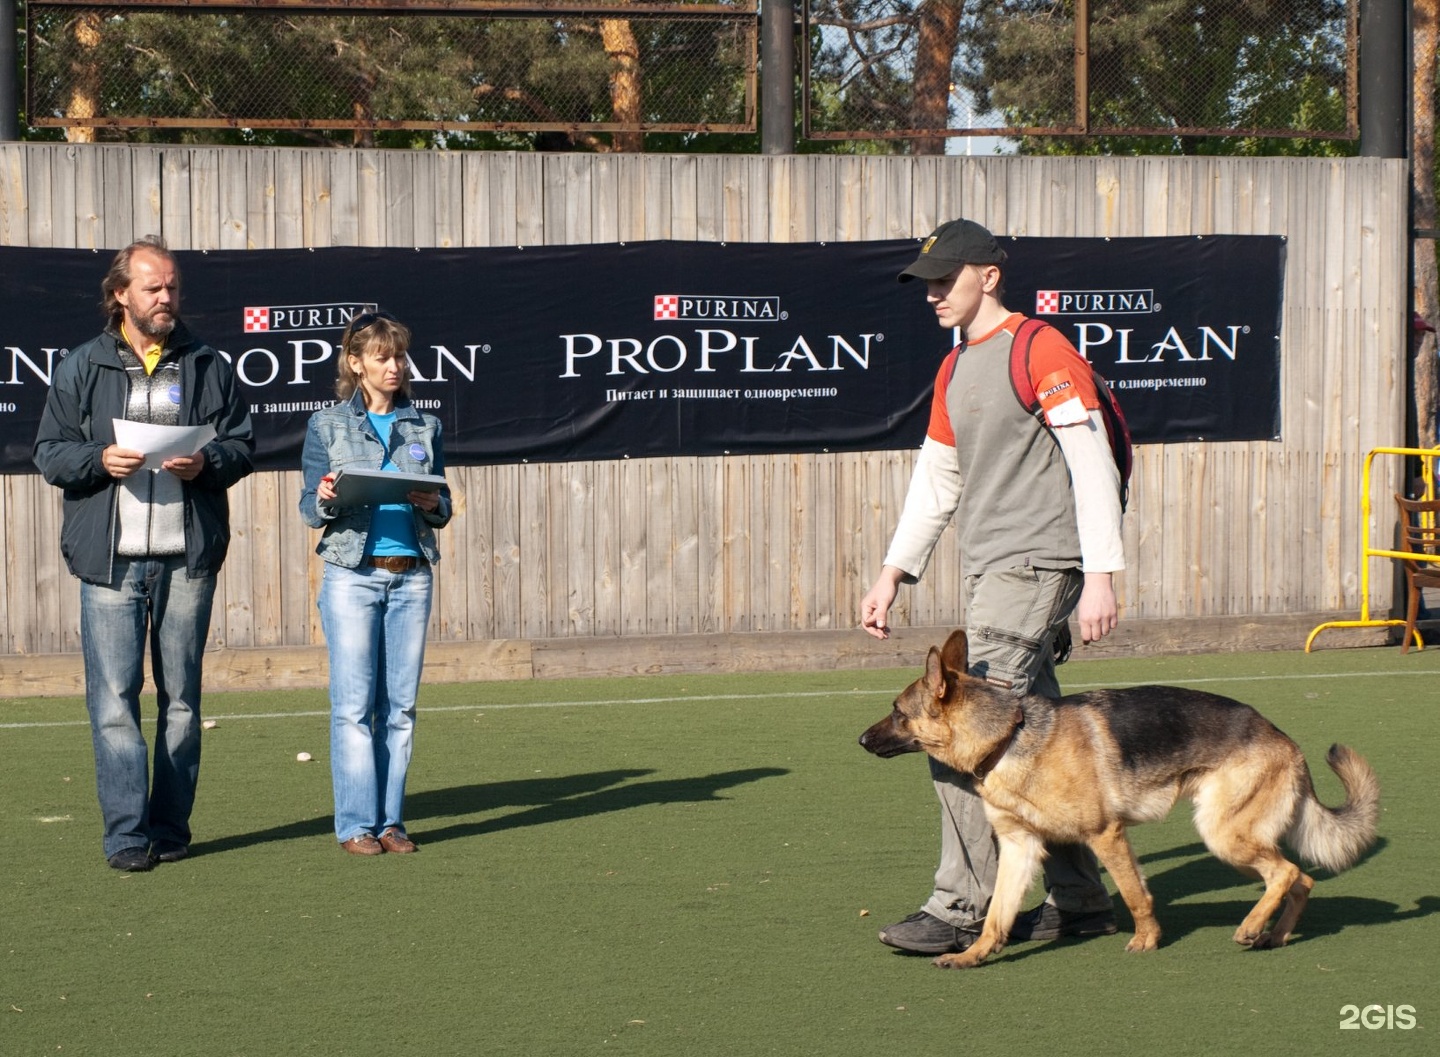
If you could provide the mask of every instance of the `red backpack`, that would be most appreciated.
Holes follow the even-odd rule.
[[[1107,381],[1091,366],[1091,375],[1100,403],[1100,409],[1114,461],[1120,475],[1120,498],[1122,514],[1128,502],[1128,487],[1133,467],[1133,453],[1131,436],[1122,411]],[[1035,335],[1050,325],[1042,320],[1027,318],[1017,328],[1012,345],[1010,360],[1010,377],[1013,391],[1022,408],[1029,414],[1036,416],[1043,426],[1048,430],[1031,378],[1030,365],[1030,351]],[[940,385],[947,388],[954,369],[954,358],[949,358]]]

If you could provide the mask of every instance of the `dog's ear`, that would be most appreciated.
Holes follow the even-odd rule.
[[[965,630],[957,629],[948,637],[941,652],[943,664],[952,674],[963,675],[968,672],[968,640]]]
[[[923,684],[928,694],[933,698],[943,697],[946,691],[946,672],[941,649],[933,645],[928,651],[925,674],[923,678]]]

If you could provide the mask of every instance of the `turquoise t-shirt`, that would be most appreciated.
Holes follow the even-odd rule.
[[[412,504],[407,503],[378,504],[374,509],[367,539],[366,556],[420,556],[420,551],[414,525]],[[399,468],[388,456],[388,443],[396,417],[394,413],[382,414],[367,412],[370,421],[379,436],[386,442],[387,454],[382,470],[399,472]]]

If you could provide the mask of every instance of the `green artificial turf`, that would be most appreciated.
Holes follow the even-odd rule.
[[[1324,800],[1341,796],[1323,754],[1338,739],[1369,756],[1385,799],[1379,846],[1349,873],[1320,879],[1293,944],[1276,952],[1242,952],[1229,938],[1259,889],[1207,856],[1181,806],[1166,821],[1132,830],[1166,933],[1157,953],[1127,956],[1128,912],[1116,937],[1011,947],[981,969],[948,973],[879,945],[875,931],[913,911],[927,894],[938,848],[938,810],[922,758],[873,759],[855,741],[916,671],[901,670],[426,686],[406,807],[419,855],[361,859],[340,853],[331,834],[326,704],[323,693],[210,694],[193,858],[137,876],[113,872],[103,862],[84,704],[74,700],[0,701],[0,822],[7,837],[0,888],[0,1054],[17,1055],[572,1055],[924,1055],[1025,1052],[1122,1055],[1428,1053],[1440,1018],[1440,899],[1435,838],[1440,650],[1376,649],[1073,662],[1061,670],[1067,690],[1140,682],[1187,683],[1252,702],[1303,746]],[[1346,1006],[1413,1006],[1416,1026],[1342,1029]]]

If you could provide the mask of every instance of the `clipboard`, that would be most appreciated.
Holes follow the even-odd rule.
[[[331,505],[347,507],[406,502],[406,495],[412,491],[437,492],[447,484],[443,475],[415,474],[379,470],[347,469],[338,472],[334,480],[336,498]]]

